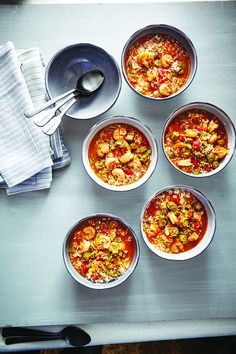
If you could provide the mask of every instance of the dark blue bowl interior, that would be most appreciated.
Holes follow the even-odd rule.
[[[75,104],[71,108],[66,115],[72,118],[79,119],[86,119],[93,118],[107,111],[115,102],[119,95],[121,87],[121,77],[119,68],[116,62],[106,51],[99,47],[89,44],[82,43],[67,47],[56,53],[47,66],[45,79],[48,95],[52,98],[76,87],[78,78],[86,72],[93,69],[99,69],[104,73],[105,79],[101,87],[91,96],[80,96]]]

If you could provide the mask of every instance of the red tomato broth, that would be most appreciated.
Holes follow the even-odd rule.
[[[100,283],[107,283],[115,280],[127,271],[133,259],[136,246],[132,234],[128,228],[119,221],[110,217],[99,216],[84,221],[74,230],[68,244],[68,254],[73,267],[79,274],[91,282]],[[92,228],[95,231],[91,232]],[[86,234],[85,230],[89,231]]]
[[[128,81],[138,92],[149,97],[158,98],[170,96],[179,91],[189,78],[191,65],[189,55],[181,43],[172,37],[162,34],[152,34],[141,38],[131,45],[126,55],[125,62],[125,69]]]
[[[193,109],[180,114],[173,119],[169,124],[166,129],[164,137],[164,147],[166,155],[175,166],[187,173],[197,174],[202,174],[207,173],[217,168],[229,152],[228,145],[228,139],[226,130],[222,122],[215,116],[209,112],[197,109]]]
[[[140,130],[128,124],[120,124],[112,124],[105,127],[95,134],[89,146],[88,153],[90,165],[95,174],[106,183],[116,186],[123,186],[133,183],[141,178],[147,172],[151,159],[151,148],[147,138],[145,136]],[[122,134],[116,133],[121,130]],[[105,146],[105,149],[101,149]]]
[[[206,232],[208,223],[207,214],[203,205],[192,193],[179,189],[165,191],[153,198],[147,207],[144,213],[143,224],[143,228],[146,236],[150,243],[154,245],[158,249],[164,252],[171,253],[181,253],[192,249],[197,246],[204,236]],[[201,209],[197,212],[193,205],[199,206],[197,207]],[[172,214],[170,218],[170,213],[175,214],[176,219]],[[172,205],[168,203],[172,201]]]

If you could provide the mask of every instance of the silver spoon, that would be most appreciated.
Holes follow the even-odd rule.
[[[53,117],[49,116],[48,115],[48,119],[43,118],[43,122],[36,122],[34,121],[36,125],[41,126],[42,128],[43,133],[47,135],[52,135],[56,130],[60,124],[63,117],[76,101],[78,96],[74,96],[70,101],[63,109],[58,115],[55,111],[55,115]],[[101,76],[101,80],[94,81],[91,75],[91,80],[87,80],[88,76],[85,81],[85,77],[81,77],[79,80],[82,88],[82,84],[85,90],[87,91],[86,95],[92,95],[102,84],[104,80],[104,75],[103,78]]]
[[[84,74],[78,79],[77,84],[75,89],[70,90],[65,93],[54,98],[41,105],[40,106],[27,111],[24,113],[27,118],[30,118],[41,112],[52,105],[66,97],[74,93],[77,93],[83,95],[90,95],[93,93],[100,87],[104,80],[104,75],[102,71],[98,69],[94,69],[94,70],[89,71]]]
[[[54,115],[50,120],[43,125],[42,130],[44,134],[48,135],[52,135],[56,130],[60,124],[63,117],[66,113],[72,106],[76,101],[77,99],[75,96],[58,115]]]
[[[89,334],[80,328],[73,326],[67,326],[59,332],[54,333],[26,328],[9,328],[8,332],[3,333],[3,337],[12,336],[5,339],[5,344],[14,344],[19,343],[39,341],[54,340],[63,339],[69,344],[73,346],[83,346],[87,344],[91,341]],[[11,334],[8,333],[11,329]]]
[[[72,99],[76,97],[77,97],[78,93],[76,93],[76,92],[69,95],[62,100],[55,106],[47,109],[47,110],[39,112],[39,113],[33,116],[33,120],[36,125],[40,127],[42,127],[48,122],[55,116],[57,111],[68,102]]]

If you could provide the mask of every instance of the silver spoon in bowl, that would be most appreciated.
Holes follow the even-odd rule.
[[[102,71],[98,69],[94,69],[87,72],[80,77],[77,82],[76,88],[73,89],[68,91],[61,95],[57,96],[54,98],[41,105],[40,106],[27,111],[24,113],[27,118],[30,118],[41,112],[49,107],[53,105],[57,102],[62,100],[63,98],[68,97],[68,101],[72,98],[76,96],[83,95],[87,96],[92,94],[100,87],[104,80],[104,75]],[[64,105],[67,101],[67,100],[63,103]],[[57,110],[60,107],[58,106]]]
[[[64,98],[58,106],[51,108],[46,110],[46,114],[42,111],[36,114],[33,118],[36,125],[40,127],[43,127],[42,130],[46,135],[52,135],[56,130],[60,124],[63,117],[66,113],[76,101],[78,96],[82,95],[87,96],[91,95],[100,88],[104,81],[104,74],[99,70],[94,70],[87,73],[80,77],[77,83],[77,87],[72,94],[69,94],[69,96]],[[64,107],[59,113],[59,109],[63,106]]]
[[[2,335],[4,337],[9,337],[5,339],[5,344],[9,345],[10,344],[39,341],[54,340],[62,339],[66,341],[69,345],[80,347],[78,346],[83,346],[87,344],[91,341],[89,334],[80,328],[73,326],[68,326],[64,328],[59,332],[49,332],[38,330],[27,328],[13,328],[9,327],[9,329],[6,327]]]

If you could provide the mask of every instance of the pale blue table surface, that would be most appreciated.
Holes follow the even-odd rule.
[[[23,326],[52,326],[68,324],[82,324],[94,332],[94,324],[111,323],[115,326],[121,323],[147,323],[146,331],[140,331],[146,340],[153,339],[155,324],[159,323],[166,331],[161,337],[172,338],[174,333],[168,332],[169,324],[181,323],[182,336],[204,335],[207,331],[209,321],[215,321],[209,335],[226,334],[236,334],[236,259],[235,255],[236,245],[235,225],[236,193],[235,187],[236,173],[235,157],[221,173],[210,178],[194,179],[180,175],[171,168],[165,159],[161,147],[161,135],[163,124],[170,113],[181,105],[195,101],[204,101],[212,103],[223,109],[236,124],[235,102],[236,82],[236,2],[177,3],[110,5],[38,5],[0,6],[0,45],[10,40],[18,50],[37,46],[42,49],[46,63],[56,51],[65,46],[79,42],[93,43],[104,48],[120,63],[121,51],[128,37],[138,29],[149,24],[164,23],[172,25],[182,30],[192,39],[198,54],[199,64],[196,76],[192,84],[183,94],[164,102],[153,102],[134,93],[123,80],[121,94],[113,108],[101,117],[83,122],[65,119],[63,125],[63,136],[73,159],[70,166],[54,173],[52,186],[50,190],[9,197],[1,190],[0,199],[0,328],[6,325]],[[111,212],[124,218],[134,228],[140,241],[141,253],[139,264],[133,275],[119,287],[105,291],[93,291],[77,284],[69,275],[64,266],[61,252],[63,240],[69,227],[82,217],[97,212]],[[125,193],[113,193],[100,188],[88,177],[83,168],[81,158],[81,146],[88,129],[102,117],[120,114],[132,116],[144,121],[152,130],[157,139],[159,147],[159,159],[155,172],[148,182],[137,190]],[[165,186],[178,183],[190,185],[202,191],[210,200],[214,206],[217,218],[217,229],[214,240],[205,253],[187,262],[170,262],[157,257],[149,251],[142,240],[139,225],[139,217],[145,201],[156,191]],[[118,342],[122,339],[117,331],[112,340]],[[94,335],[97,339],[92,343],[99,343],[99,329]],[[127,338],[131,341],[133,336],[127,331]],[[0,349],[6,350],[5,346],[0,344]]]

